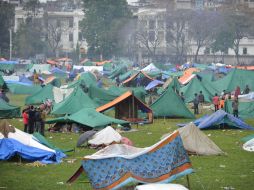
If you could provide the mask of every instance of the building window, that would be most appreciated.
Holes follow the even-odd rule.
[[[155,32],[153,31],[149,31],[149,35],[148,38],[149,36],[149,41],[152,42],[156,41],[155,40]]]
[[[245,46],[243,49],[243,55],[247,55],[247,48]]]
[[[57,27],[60,27],[61,26],[61,22],[58,18],[57,23]]]
[[[70,33],[69,36],[69,41],[72,42],[73,42],[73,33]]]
[[[73,28],[73,19],[71,17],[69,20],[69,28]]]
[[[158,29],[164,29],[164,21],[162,20],[158,20],[157,23]]]
[[[163,42],[164,40],[164,31],[159,31],[158,34],[158,38],[159,42]]]
[[[155,20],[149,20],[149,29],[155,29]]]

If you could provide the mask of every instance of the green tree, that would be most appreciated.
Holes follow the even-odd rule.
[[[117,54],[121,48],[119,42],[121,39],[119,32],[124,25],[129,19],[131,14],[128,7],[126,0],[83,0],[84,4],[84,9],[85,17],[82,23],[82,30],[85,35],[86,40],[88,44],[88,53],[90,56],[104,58],[109,58],[112,56]]]
[[[9,33],[9,29],[11,29],[14,18],[14,7],[6,2],[0,1],[0,38],[0,58],[1,56],[6,57],[8,57],[9,51],[9,42],[10,38]]]

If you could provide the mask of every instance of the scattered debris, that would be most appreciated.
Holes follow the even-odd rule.
[[[229,186],[231,187],[221,187],[222,189],[227,190],[234,190],[236,188]]]
[[[38,161],[34,161],[36,162],[30,163],[25,164],[28,166],[37,167],[46,166],[46,164],[44,164]]]
[[[148,131],[147,135],[151,135],[153,133],[149,132]]]
[[[58,185],[63,185],[65,183],[63,182],[57,182]]]
[[[220,165],[219,167],[223,168],[227,167],[225,165]]]

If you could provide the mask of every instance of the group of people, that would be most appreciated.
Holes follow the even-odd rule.
[[[220,109],[224,109],[225,107],[225,102],[227,99],[231,99],[231,93],[226,93],[226,92],[224,89],[220,97],[216,92],[215,95],[212,99],[213,104],[214,106],[214,110],[215,112]],[[239,108],[238,96],[241,95],[240,87],[238,86],[237,86],[235,91],[233,95],[234,95],[234,98],[232,102],[232,108],[234,117],[238,117],[238,106]],[[194,113],[195,114],[199,114],[199,105],[204,103],[204,96],[202,93],[202,91],[201,90],[199,94],[195,93],[194,96],[195,96],[193,101]],[[248,85],[246,85],[245,90],[244,88],[243,94],[248,94],[250,91],[250,89]],[[181,97],[184,102],[184,97],[182,93],[181,93],[180,97]]]
[[[22,111],[22,114],[24,126],[24,132],[31,134],[35,133],[33,132],[38,132],[42,135],[44,136],[45,124],[46,116],[46,112],[44,108],[44,106],[37,107],[37,108],[32,105]]]

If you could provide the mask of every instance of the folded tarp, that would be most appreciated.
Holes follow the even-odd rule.
[[[10,132],[8,134],[8,138],[4,138],[4,137],[1,132],[0,135],[0,160],[7,160],[14,156],[18,154],[20,156],[24,159],[28,160],[29,161],[39,161],[46,164],[55,163],[60,163],[62,158],[64,158],[66,155],[61,152],[57,151],[56,151],[45,146],[36,141],[33,136],[24,132],[19,130],[20,129],[15,128],[15,132],[14,133]]]
[[[84,169],[87,174],[93,189],[117,189],[122,187],[128,183],[136,182],[145,183],[168,183],[178,178],[193,172],[189,158],[187,153],[183,146],[181,138],[178,132],[174,132],[173,134],[153,145],[146,148],[138,148],[126,145],[118,144],[111,145],[99,151],[92,155],[85,157],[82,163],[82,166],[68,182],[74,181]]]

